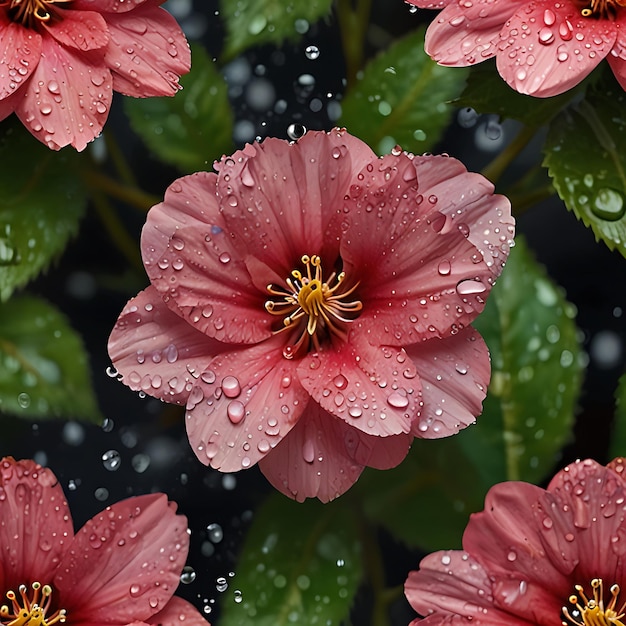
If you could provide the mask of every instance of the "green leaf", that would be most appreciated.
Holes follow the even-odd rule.
[[[308,23],[316,22],[330,13],[332,0],[221,0],[221,15],[225,21],[227,34],[224,57],[230,59],[250,47],[268,43],[279,45],[286,40],[295,40],[308,29]]]
[[[71,147],[58,152],[52,151],[31,136],[22,126],[10,122],[3,122],[0,131],[0,218],[0,302],[8,300],[15,289],[27,283],[48,267],[51,261],[64,250],[69,238],[77,232],[80,219],[84,212],[86,201],[85,192],[76,173],[79,156]]]
[[[409,545],[429,551],[446,548],[461,547],[461,538],[470,513],[482,509],[487,487],[459,443],[458,438],[463,436],[464,432],[452,438],[437,440],[415,440],[408,456],[398,467],[384,471],[366,469],[359,481],[353,489],[363,500],[365,512],[369,519],[384,527],[396,537]]]
[[[80,338],[70,327],[61,313],[47,303],[33,296],[19,295],[0,306],[0,411],[21,417],[36,418],[62,417],[100,422],[101,419],[91,387],[87,357]]]
[[[227,94],[227,87],[215,64],[201,46],[192,46],[192,65],[190,73],[180,79],[183,89],[173,97],[161,97],[141,99],[127,97],[124,101],[125,110],[135,131],[152,151],[163,161],[179,168],[182,172],[187,173],[209,169],[215,159],[232,152],[232,139],[233,117]]]
[[[470,70],[466,87],[458,99],[453,103],[458,106],[470,107],[479,113],[490,113],[499,115],[504,118],[510,118],[518,120],[534,128],[544,125],[562,109],[582,89],[581,85],[558,96],[547,98],[538,98],[521,94],[510,87],[498,74],[495,64],[495,58],[474,66]]]
[[[366,66],[362,77],[343,100],[340,123],[352,133],[370,145],[379,154],[387,153],[397,144],[407,151],[421,153],[430,150],[440,138],[449,121],[453,107],[446,103],[457,97],[463,87],[468,71],[462,68],[448,68],[438,65],[424,53],[424,27],[414,33],[396,42]]]
[[[554,186],[566,205],[586,226],[591,227],[597,239],[603,240],[610,249],[616,249],[626,257],[626,120],[623,114],[626,104],[626,95],[614,79],[607,77],[594,88],[590,89],[585,99],[563,111],[550,125],[544,148],[544,163],[553,181]]]
[[[255,514],[243,546],[231,588],[225,598],[220,626],[267,626],[339,624],[347,616],[361,577],[360,545],[354,534],[355,519],[349,508],[340,500],[327,505],[313,500],[298,504],[277,493],[271,495]]]
[[[484,407],[476,426],[470,427],[458,441],[486,481],[521,480],[539,483],[553,466],[564,443],[569,439],[582,377],[582,363],[579,334],[574,322],[575,310],[532,257],[522,238],[518,237],[503,273],[491,293],[484,311],[475,322],[490,349],[492,361],[492,377]]]
[[[612,433],[609,452],[611,458],[622,456],[626,456],[626,373],[620,377],[615,395],[616,403],[616,409],[614,417]]]

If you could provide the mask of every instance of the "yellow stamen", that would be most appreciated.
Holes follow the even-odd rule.
[[[1,0],[0,5],[8,8],[10,12],[9,15],[12,20],[30,28],[36,27],[39,24],[47,22],[53,17],[53,5],[58,4],[66,4],[72,2],[72,0]]]
[[[11,608],[7,604],[0,606],[0,623],[4,626],[50,626],[57,623],[62,623],[66,621],[66,609],[60,609],[48,615],[51,604],[52,589],[50,585],[42,585],[38,582],[32,582],[32,597],[29,597],[27,585],[20,585],[18,589],[19,597],[13,590],[9,590],[6,594],[7,599],[11,601]]]
[[[271,315],[283,316],[283,327],[276,332],[295,327],[301,329],[297,340],[285,349],[284,354],[285,358],[292,358],[312,344],[315,349],[319,349],[321,334],[325,333],[330,336],[335,336],[345,340],[346,336],[345,326],[354,319],[363,306],[359,300],[345,301],[346,297],[352,294],[358,288],[358,283],[345,290],[345,272],[332,273],[326,282],[322,278],[321,258],[316,255],[305,255],[300,258],[306,270],[306,276],[298,270],[293,270],[290,277],[286,279],[287,289],[271,285],[266,286],[268,293],[277,298],[265,302],[265,308]]]
[[[585,17],[595,17],[603,19],[610,17],[615,17],[617,11],[619,7],[626,7],[626,0],[589,0],[589,5],[581,10],[581,15]]]
[[[616,610],[620,588],[616,583],[609,588],[611,596],[606,608],[604,604],[603,579],[595,578],[591,582],[593,597],[589,598],[585,595],[583,587],[579,585],[574,585],[578,595],[573,594],[569,598],[569,603],[576,609],[571,612],[567,606],[562,607],[563,616],[567,619],[562,621],[563,626],[626,626],[624,619],[625,615],[626,603]]]

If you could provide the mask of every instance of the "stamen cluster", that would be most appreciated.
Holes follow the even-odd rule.
[[[9,590],[6,594],[7,599],[11,601],[12,608],[5,604],[0,607],[0,624],[7,626],[51,626],[57,623],[62,623],[66,621],[66,609],[61,609],[47,615],[51,605],[52,589],[50,585],[42,585],[38,582],[32,582],[32,597],[29,597],[28,589],[25,584],[18,587],[19,598],[13,590]]]

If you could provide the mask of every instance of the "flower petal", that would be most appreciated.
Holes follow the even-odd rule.
[[[0,462],[0,590],[3,594],[10,589],[17,591],[17,586],[35,581],[47,584],[51,582],[54,569],[71,541],[73,528],[70,512],[61,487],[53,473],[30,460],[17,461],[10,457],[5,457]]]
[[[226,342],[255,343],[271,336],[272,316],[263,308],[267,295],[252,284],[248,268],[242,257],[233,247],[216,199],[216,174],[201,172],[176,180],[166,191],[164,201],[151,209],[142,232],[141,245],[144,264],[153,285],[158,289],[167,305],[185,318],[189,324],[209,336]],[[272,275],[266,275],[266,283]]]
[[[558,4],[541,1],[531,1],[523,10],[519,8],[502,30],[497,59],[497,67],[500,74],[511,87],[521,93],[541,97],[549,97],[565,92],[587,76],[609,52],[617,36],[615,24],[608,19],[591,19],[582,16],[578,5],[571,0],[564,0]]]
[[[41,59],[27,84],[23,88],[24,98],[16,104],[16,112],[21,121],[33,135],[53,149],[59,149],[71,143],[79,152],[100,133],[107,118],[112,98],[112,85],[110,73],[101,61],[92,56],[86,57],[83,53],[63,47],[49,37],[43,37]]]
[[[153,5],[158,5],[162,4],[164,0],[133,0],[130,2],[127,0],[73,0],[72,7],[74,9],[89,11],[97,11],[101,13],[124,13],[134,10],[139,6],[145,3]]]
[[[491,370],[488,349],[479,333],[471,327],[467,327],[454,336],[443,339],[434,339],[407,347],[407,354],[414,364],[422,384],[423,407],[418,420],[414,420],[411,432],[414,436],[422,438],[437,438],[449,436],[475,422],[476,418],[482,411],[482,405],[490,379]]]
[[[124,378],[124,383],[136,391],[143,391],[152,396],[172,403],[185,404],[191,390],[197,379],[217,353],[223,349],[223,344],[206,337],[165,306],[156,290],[151,286],[128,302],[118,319],[109,338],[108,351],[114,365]]]
[[[530,622],[524,619],[518,619],[512,615],[493,606],[492,586],[488,571],[472,555],[462,551],[439,551],[427,556],[421,561],[419,570],[410,572],[405,585],[405,594],[412,607],[420,614],[429,617],[421,622],[417,620],[412,623],[428,625],[442,624],[459,626],[469,622],[486,626],[529,626]]]
[[[491,0],[474,0],[470,3],[465,0],[452,0],[433,21],[426,32],[425,49],[428,55],[442,65],[453,66],[462,66],[473,65],[496,55],[500,30],[517,8],[526,4],[528,0],[507,0],[503,2],[495,2]]]
[[[302,255],[319,255],[326,264],[334,264],[338,250],[339,223],[342,216],[343,199],[361,168],[377,157],[366,144],[342,130],[335,129],[329,132],[308,131],[296,144],[269,137],[259,144],[251,145],[216,164],[219,174],[218,188],[221,198],[221,207],[229,232],[234,233],[241,252],[253,255],[269,265],[285,279],[299,266]]]
[[[262,459],[259,464],[260,469],[274,487],[289,497],[302,501],[310,497],[316,497],[323,502],[327,502],[341,495],[355,483],[363,469],[363,464],[358,463],[354,457],[354,451],[359,445],[358,431],[328,413],[315,403],[311,402],[296,424],[270,455]]]
[[[450,335],[470,323],[483,308],[495,274],[500,272],[509,248],[511,219],[509,202],[501,196],[493,195],[493,186],[480,175],[469,173],[457,162],[448,158],[424,157],[413,159],[405,154],[382,157],[377,168],[362,172],[366,193],[351,194],[341,251],[346,275],[360,281],[357,295],[363,302],[363,311],[352,326],[370,334],[369,341],[381,345],[405,345],[431,338]],[[499,241],[499,263],[493,263],[493,252],[489,250],[486,258],[468,235],[475,229],[474,216],[482,221],[488,221],[499,236],[505,233],[506,247]],[[441,181],[432,174],[431,158],[454,176]],[[483,233],[483,248],[493,245]],[[421,181],[422,168],[426,173]]]
[[[173,95],[180,89],[179,77],[189,71],[191,63],[191,53],[185,37],[176,21],[169,13],[152,2],[148,2],[130,12],[114,14],[110,13],[105,14],[111,38],[105,57],[106,62],[113,75],[113,89],[126,95],[138,97]]]
[[[0,12],[0,100],[14,94],[25,82],[37,67],[41,57],[42,39],[37,32],[25,28],[20,24],[10,21],[4,12]]]
[[[93,11],[64,10],[60,8],[54,8],[61,19],[42,23],[48,33],[62,45],[84,51],[100,49],[106,45],[110,39],[106,22],[100,13]]]
[[[468,172],[463,164],[456,159],[439,155],[414,156],[413,162],[418,173],[421,188],[428,189],[428,198],[432,195],[446,202],[438,202],[436,209],[449,219],[441,225],[442,231],[451,228],[455,225],[477,249],[477,255],[470,258],[474,264],[481,256],[494,277],[499,276],[512,245],[515,232],[515,220],[512,215],[510,201],[504,196],[493,193],[494,189],[493,184],[487,179],[477,174]]]
[[[272,450],[293,427],[309,402],[309,395],[298,382],[295,371],[297,363],[282,357],[284,339],[280,334],[256,345],[217,356],[203,373],[189,396],[186,419],[188,438],[193,449],[200,461],[224,472],[233,472],[252,466]]]
[[[135,621],[144,621],[166,606],[178,584],[181,571],[186,559],[189,541],[186,518],[175,514],[176,506],[161,493],[130,498],[114,504],[87,522],[77,534],[60,563],[54,581],[54,586],[62,594],[64,605],[74,624],[83,622],[125,624]]]
[[[187,626],[211,626],[193,605],[179,597],[173,596],[163,609],[151,617],[146,620],[149,625],[156,626],[180,626],[184,623]]]
[[[376,347],[369,344],[366,337],[359,333],[352,333],[348,342],[312,353],[302,359],[297,371],[300,382],[322,408],[354,427],[369,435],[386,436],[410,432],[412,421],[418,417],[421,404],[421,386],[415,372],[415,367],[403,349],[388,346]]]

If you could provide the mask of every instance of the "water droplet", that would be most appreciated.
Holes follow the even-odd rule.
[[[348,383],[347,378],[341,374],[339,374],[333,378],[333,382],[335,386],[339,389],[345,389]]]
[[[556,21],[556,17],[555,13],[551,10],[549,9],[545,9],[543,18],[545,26],[552,26]]]
[[[218,543],[222,541],[224,535],[222,527],[216,523],[212,523],[207,526],[207,533],[209,540],[213,543]]]
[[[398,391],[395,391],[387,397],[387,402],[391,407],[400,409],[408,407],[409,402],[408,398],[404,395]]]
[[[30,406],[31,402],[31,399],[28,393],[22,392],[17,396],[17,400],[19,405],[22,409],[26,409]]]
[[[231,398],[236,398],[241,392],[241,388],[238,379],[233,376],[227,376],[223,379],[221,387],[223,392],[226,397]]]
[[[287,135],[291,140],[296,141],[302,137],[307,131],[306,127],[300,124],[294,124],[289,125],[287,129]]]
[[[229,254],[225,252],[224,252],[219,255],[219,261],[224,264],[226,264],[230,262],[231,258]]]
[[[445,276],[450,274],[451,270],[451,265],[449,261],[444,259],[444,260],[439,263],[438,266],[438,271],[440,275]]]
[[[479,116],[477,112],[473,108],[467,107],[459,110],[457,117],[457,123],[463,128],[469,128],[473,127],[476,123]]]
[[[219,593],[226,591],[228,587],[228,583],[225,577],[218,577],[216,581],[216,588]]]
[[[182,571],[180,578],[180,582],[183,584],[190,584],[195,581],[196,577],[196,573],[194,569],[190,566],[185,566]]]
[[[118,470],[121,464],[121,459],[120,455],[118,451],[112,449],[104,453],[101,458],[103,464],[106,469],[110,471],[114,471]]]
[[[308,463],[313,463],[315,459],[315,452],[314,443],[312,439],[307,439],[304,443],[302,452],[304,461]]]
[[[458,282],[456,289],[458,293],[462,295],[476,294],[486,292],[486,286],[480,281],[469,279]]]
[[[508,554],[507,555],[507,559],[509,562],[513,562],[516,560],[517,556],[516,552],[514,550],[510,550]]]
[[[607,221],[615,221],[621,219],[624,215],[626,211],[624,204],[623,196],[618,192],[610,188],[600,188],[594,197],[591,207],[592,212],[598,217]]]
[[[233,400],[228,404],[227,409],[227,415],[232,424],[238,425],[244,419],[245,415],[245,408],[242,402],[237,400]]]
[[[137,584],[132,584],[129,589],[130,596],[135,598],[142,594],[142,588]]]
[[[538,35],[538,39],[540,43],[544,45],[548,45],[553,42],[555,38],[554,33],[549,27],[544,27],[540,29]]]
[[[318,47],[314,45],[310,45],[306,47],[305,52],[306,57],[311,60],[315,60],[320,56],[320,52]]]

